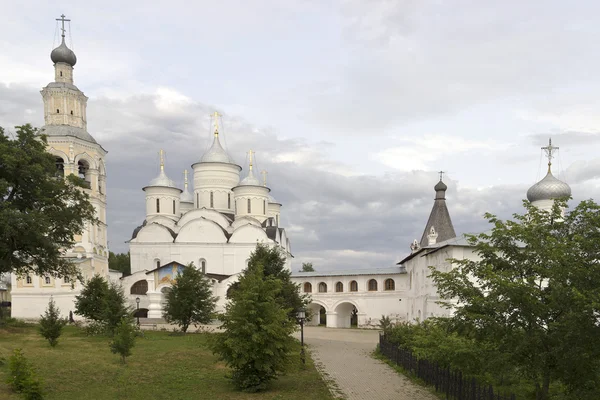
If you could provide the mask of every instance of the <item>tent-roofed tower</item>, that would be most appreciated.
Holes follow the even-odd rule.
[[[549,139],[549,145],[541,148],[545,151],[548,159],[548,168],[546,176],[527,190],[527,199],[535,206],[542,210],[551,211],[555,199],[568,198],[571,196],[571,189],[569,185],[553,176],[551,169],[552,161],[555,153],[559,148],[552,145],[551,139]]]
[[[445,192],[446,194],[447,186],[443,181],[443,172],[440,172],[440,181],[435,185],[434,189],[436,193],[433,207],[428,220],[419,244],[421,248],[423,247],[457,237],[456,236],[446,203]]]
[[[58,20],[61,24],[61,44],[49,54],[55,70],[55,80],[41,90],[44,106],[44,116],[45,124],[39,132],[47,135],[48,151],[56,157],[56,167],[66,175],[71,174],[80,175],[87,183],[87,188],[83,189],[89,194],[91,202],[96,210],[99,223],[95,225],[88,225],[82,234],[75,236],[76,244],[72,251],[67,252],[67,256],[72,255],[89,259],[92,272],[107,276],[108,272],[108,250],[106,216],[106,180],[105,157],[107,153],[87,130],[87,122],[86,111],[88,98],[74,85],[73,72],[77,59],[73,50],[68,47],[65,40],[65,22],[71,22],[62,15]]]

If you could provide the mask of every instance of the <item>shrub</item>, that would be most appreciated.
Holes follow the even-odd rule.
[[[42,336],[47,339],[52,348],[58,344],[58,338],[61,336],[63,327],[67,324],[67,320],[60,317],[60,310],[56,306],[52,298],[49,301],[48,307],[43,316],[41,316],[39,329]]]
[[[9,375],[7,382],[13,391],[24,395],[25,399],[32,400],[38,400],[43,399],[42,384],[29,362],[26,358],[21,349],[15,349],[9,360]]]
[[[130,319],[122,319],[116,327],[113,338],[109,345],[112,353],[120,355],[124,364],[126,361],[126,357],[131,356],[131,349],[135,346],[136,329],[132,324]]]

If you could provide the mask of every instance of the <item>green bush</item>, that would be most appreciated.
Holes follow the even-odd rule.
[[[58,338],[61,336],[63,327],[67,324],[67,320],[60,317],[60,310],[56,306],[52,298],[49,301],[48,307],[43,316],[41,316],[39,329],[42,336],[47,339],[51,346],[54,347],[58,344]]]
[[[116,327],[115,329],[113,338],[109,345],[112,353],[118,354],[122,357],[122,362],[125,363],[127,357],[131,356],[131,349],[135,346],[136,329],[129,319],[122,319]]]
[[[26,358],[21,349],[15,349],[12,356],[9,359],[9,374],[7,382],[13,391],[23,394],[24,398],[28,400],[39,400],[43,398],[42,384],[29,362]]]

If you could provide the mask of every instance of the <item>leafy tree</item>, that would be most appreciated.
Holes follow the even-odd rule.
[[[120,285],[113,282],[109,282],[107,290],[103,299],[103,307],[101,313],[101,320],[107,332],[111,335],[113,335],[119,324],[124,320],[129,322],[133,321],[132,311],[128,305],[123,289]]]
[[[38,135],[37,130],[30,125],[16,126],[16,138],[10,138],[0,126],[0,273],[12,272],[20,275],[31,273],[42,276],[48,275],[59,276],[78,276],[78,270],[69,260],[63,257],[64,251],[74,246],[74,235],[82,233],[86,223],[96,223],[95,212],[87,194],[78,187],[84,185],[82,179],[71,174],[65,179],[57,179],[56,174],[55,158],[46,151],[47,142],[45,135]]]
[[[109,252],[109,269],[110,269],[122,272],[124,277],[125,276],[131,275],[130,252],[124,253],[120,253],[116,254],[112,252]]]
[[[8,366],[9,368],[9,372],[7,382],[10,386],[12,390],[23,395],[24,398],[30,400],[39,400],[43,399],[42,383],[29,361],[25,356],[20,348],[16,348],[9,360]]]
[[[222,327],[226,331],[215,336],[212,346],[214,352],[233,369],[232,380],[239,389],[252,392],[263,390],[271,380],[275,379],[278,374],[284,371],[288,360],[288,355],[293,345],[291,334],[296,328],[296,323],[287,317],[290,310],[282,307],[280,299],[283,283],[274,276],[267,276],[264,272],[262,265],[257,264],[243,272],[239,282],[239,286],[232,294],[231,301],[227,304]]]
[[[282,308],[288,309],[288,317],[295,322],[296,314],[299,309],[305,308],[309,302],[310,295],[300,293],[300,284],[295,284],[291,279],[291,272],[285,266],[286,260],[281,250],[277,247],[272,247],[261,244],[257,244],[256,248],[251,254],[248,265],[248,270],[261,267],[265,277],[273,277],[281,281],[282,286],[277,299]],[[230,286],[227,293],[227,297],[231,298],[232,294],[239,286],[239,281]]]
[[[209,279],[191,264],[186,266],[178,276],[171,289],[166,296],[166,304],[163,311],[163,316],[167,322],[175,322],[182,330],[185,333],[190,325],[206,324],[211,321],[215,308],[217,298],[212,295],[212,286]]]
[[[458,301],[451,323],[458,332],[468,335],[478,341],[492,343],[525,376],[534,383],[537,400],[548,400],[552,381],[566,386],[569,398],[586,399],[598,398],[600,369],[600,322],[600,207],[591,200],[582,202],[574,209],[563,216],[561,211],[566,205],[566,201],[556,201],[551,212],[543,212],[525,201],[525,215],[514,215],[513,220],[503,221],[488,213],[486,217],[493,226],[491,232],[467,236],[480,259],[451,260],[455,268],[447,272],[433,270],[432,275],[441,297]]]
[[[63,327],[67,324],[67,320],[60,317],[60,310],[56,306],[54,300],[51,298],[45,313],[40,320],[40,334],[49,341],[50,347],[55,347],[58,342],[58,338],[61,336]]]
[[[135,346],[136,329],[133,325],[131,319],[124,318],[118,323],[115,329],[115,334],[109,344],[112,353],[120,355],[123,363],[126,363],[126,357],[131,356],[131,349]]]
[[[98,322],[103,319],[104,301],[109,288],[108,283],[104,278],[99,275],[94,275],[87,283],[83,283],[83,288],[78,296],[76,296],[75,307],[75,314],[80,315],[89,320]]]
[[[302,264],[302,268],[300,272],[315,272],[314,267],[313,269],[313,265],[311,262],[307,262]]]

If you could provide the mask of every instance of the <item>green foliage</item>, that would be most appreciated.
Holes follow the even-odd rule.
[[[256,248],[251,254],[248,265],[248,271],[257,268],[262,268],[265,277],[273,277],[281,282],[281,288],[277,300],[283,309],[288,309],[288,319],[295,321],[297,311],[301,309],[305,309],[310,301],[310,296],[306,294],[301,294],[299,284],[295,284],[291,279],[291,273],[286,267],[286,259],[280,248],[257,244]],[[228,291],[227,297],[231,299],[231,293],[237,289],[239,283],[233,283]]]
[[[391,329],[394,325],[391,320],[389,316],[382,315],[382,317],[380,320],[378,325],[385,335],[389,334]]]
[[[17,348],[9,359],[8,365],[9,369],[9,373],[7,382],[12,389],[14,391],[22,394],[25,399],[30,400],[39,400],[43,399],[42,384],[36,373],[23,353],[21,349]]]
[[[58,276],[78,276],[78,269],[66,258],[62,257],[64,250],[72,247],[74,243],[74,235],[82,233],[86,222],[96,223],[95,212],[87,193],[80,189],[81,179],[72,175],[64,179],[56,178],[55,157],[46,151],[47,142],[45,136],[39,136],[37,130],[28,124],[16,127],[16,138],[10,138],[0,126],[0,210],[0,273],[12,272],[21,275],[31,273],[41,276],[49,275]]]
[[[47,339],[52,348],[58,344],[58,338],[61,336],[63,327],[67,324],[67,320],[60,317],[60,310],[56,306],[54,300],[51,298],[45,313],[40,320],[40,334]]]
[[[131,356],[131,349],[135,346],[136,329],[132,323],[131,319],[122,319],[116,326],[113,338],[109,345],[112,353],[120,355],[123,363],[126,363],[126,357]]]
[[[85,283],[80,295],[76,296],[75,309],[75,313],[82,316],[91,321],[91,328],[87,330],[89,334],[93,334],[102,331],[112,335],[122,319],[132,319],[131,310],[127,305],[127,301],[125,295],[121,286],[112,282],[107,282],[105,278],[96,275]]]
[[[525,202],[526,211],[524,215],[514,215],[513,220],[503,221],[488,213],[486,217],[493,226],[492,231],[468,237],[480,259],[451,260],[455,268],[447,272],[433,270],[432,276],[443,299],[457,299],[455,314],[449,323],[454,331],[484,346],[493,347],[532,384],[538,400],[549,399],[552,384],[565,387],[565,398],[599,398],[598,387],[595,383],[600,375],[600,329],[598,322],[600,305],[600,207],[591,200],[582,202],[574,209],[563,216],[560,207],[566,207],[566,201],[556,201],[551,212],[541,211]]]
[[[313,272],[315,271],[313,267],[313,263],[309,262],[302,264],[302,268],[300,272]]]
[[[78,296],[76,296],[75,307],[75,314],[80,315],[89,320],[98,322],[102,320],[103,316],[104,299],[108,290],[108,282],[102,277],[98,275],[94,275],[88,282],[83,282],[83,288]]]
[[[240,278],[238,288],[232,294],[231,301],[227,304],[222,327],[226,331],[216,335],[212,347],[214,352],[233,369],[232,378],[235,385],[240,389],[251,392],[263,390],[276,376],[284,371],[288,362],[289,353],[294,343],[291,334],[296,328],[296,323],[288,317],[290,310],[282,307],[280,299],[283,283],[273,275],[267,276],[263,271],[263,267],[256,263],[252,268],[248,268]]]
[[[116,254],[112,252],[109,252],[109,269],[110,269],[122,272],[124,277],[125,276],[131,275],[130,252],[124,253],[120,253]]]
[[[167,322],[175,322],[181,329],[185,333],[190,325],[207,324],[213,319],[217,298],[212,295],[212,284],[205,274],[194,268],[193,263],[184,268],[178,276],[171,289],[166,296],[166,303],[163,310],[163,316]]]

